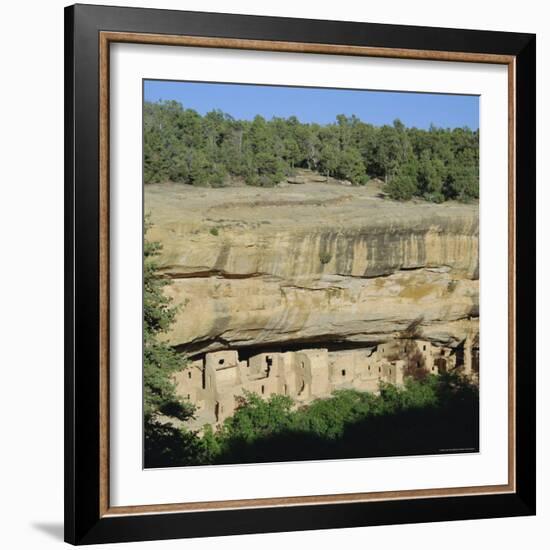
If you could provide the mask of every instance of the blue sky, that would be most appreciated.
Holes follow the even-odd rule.
[[[270,120],[273,116],[286,117],[294,115],[302,122],[316,122],[322,124],[334,122],[337,114],[355,115],[365,122],[377,125],[390,124],[398,117],[408,127],[428,128],[432,123],[439,127],[450,128],[467,126],[472,129],[479,129],[479,100],[478,96],[354,90],[268,86],[233,84],[223,84],[146,80],[144,84],[144,96],[146,101],[173,100],[179,101],[186,108],[191,108],[203,114],[214,109],[220,109],[238,119],[252,120],[257,113]]]

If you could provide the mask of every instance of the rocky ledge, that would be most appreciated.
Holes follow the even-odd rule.
[[[398,337],[414,325],[415,331],[433,342],[453,346],[477,330],[478,296],[478,208],[476,204],[447,203],[438,205],[421,201],[400,203],[385,199],[376,185],[352,188],[334,183],[308,183],[297,186],[269,188],[241,187],[210,189],[171,184],[147,185],[145,191],[145,211],[150,213],[153,225],[146,238],[162,242],[163,248],[159,261],[162,274],[171,280],[165,290],[181,308],[168,340],[189,354],[231,348],[284,346],[303,343],[362,345],[386,341]]]

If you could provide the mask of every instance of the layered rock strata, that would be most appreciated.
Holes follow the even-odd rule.
[[[410,202],[398,203],[381,197],[376,188],[352,188],[334,184],[311,183],[281,188],[265,189],[249,187],[203,189],[180,185],[152,185],[145,188],[145,211],[150,213],[153,226],[146,238],[162,242],[163,248],[159,261],[162,274],[171,280],[165,291],[181,309],[167,340],[190,354],[233,348],[263,348],[296,344],[309,344],[361,346],[392,340],[412,331],[435,343],[454,346],[477,331],[479,295],[478,208],[476,204]]]

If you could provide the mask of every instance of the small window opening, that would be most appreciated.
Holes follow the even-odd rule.
[[[219,364],[222,365],[223,365],[225,361],[222,357],[222,359],[219,359]]]
[[[264,394],[265,392],[265,387],[263,384],[261,387],[261,393]]]
[[[342,369],[341,373],[344,378],[346,375],[346,370],[344,369]]]
[[[188,374],[188,378],[191,379],[192,378],[192,374],[189,370]]]

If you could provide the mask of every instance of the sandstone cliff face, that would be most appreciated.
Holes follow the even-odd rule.
[[[402,204],[380,198],[372,188],[354,188],[325,184],[307,184],[298,187],[266,189],[250,188],[198,189],[185,186],[146,186],[145,205],[154,225],[147,238],[162,242],[161,269],[170,280],[167,292],[182,309],[168,338],[171,343],[193,353],[230,347],[271,346],[305,343],[326,343],[369,344],[394,338],[416,321],[422,320],[420,329],[425,338],[454,345],[476,330],[478,310],[478,205],[410,203]]]

